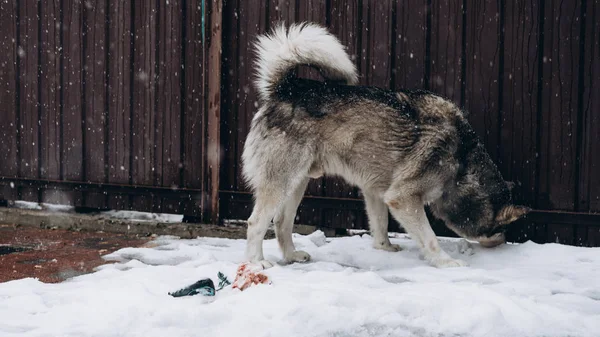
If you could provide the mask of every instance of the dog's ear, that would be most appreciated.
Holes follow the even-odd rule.
[[[509,190],[512,191],[516,184],[514,182],[510,181],[505,181],[506,184]]]
[[[526,214],[532,210],[528,207],[516,205],[505,205],[496,215],[495,220],[500,224],[508,224],[513,222],[526,215]]]

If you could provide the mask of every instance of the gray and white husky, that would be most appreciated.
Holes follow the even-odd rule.
[[[323,27],[308,22],[287,27],[280,25],[269,34],[257,38],[257,85],[261,105],[253,119],[243,153],[243,174],[253,192],[255,204],[248,222],[246,258],[267,268],[273,264],[263,258],[262,242],[269,225],[273,221],[278,242],[286,262],[308,261],[311,257],[305,252],[296,250],[292,241],[293,221],[309,179],[327,175],[341,176],[348,182],[359,187],[364,196],[374,248],[390,251],[400,251],[400,246],[390,243],[387,230],[388,210],[418,244],[425,259],[432,265],[438,267],[466,266],[465,262],[451,257],[441,248],[426,216],[424,206],[429,204],[433,215],[445,221],[446,225],[460,236],[475,240],[488,247],[503,243],[506,226],[528,212],[528,208],[512,205],[510,189],[459,108],[446,99],[426,91],[392,91],[374,87],[356,86],[357,78],[356,68],[338,40]],[[295,67],[307,65],[318,68],[326,81],[316,81],[295,77]]]

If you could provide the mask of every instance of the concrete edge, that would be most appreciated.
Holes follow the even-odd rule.
[[[0,223],[13,224],[17,226],[26,226],[44,229],[62,229],[78,231],[100,231],[142,236],[159,235],[173,235],[181,238],[214,237],[234,239],[246,239],[246,225],[236,221],[236,225],[220,225],[192,223],[165,223],[153,221],[145,221],[110,218],[97,214],[89,214],[54,212],[42,210],[36,210],[0,207]],[[294,225],[294,232],[305,235],[312,233],[318,229],[324,232],[326,236],[335,236],[339,235],[334,229],[305,225]],[[273,230],[269,228],[266,238],[275,238]]]

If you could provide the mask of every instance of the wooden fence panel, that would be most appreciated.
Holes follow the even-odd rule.
[[[222,30],[223,5],[221,0],[213,0],[208,2],[202,2],[206,4],[205,17],[206,26],[205,33],[206,38],[205,49],[206,56],[205,71],[207,88],[205,93],[206,113],[207,117],[206,138],[205,174],[206,188],[203,192],[207,195],[204,198],[205,206],[202,210],[203,222],[217,223],[219,220],[218,212],[219,206],[219,184],[220,164],[222,156],[219,144],[221,137],[220,129],[221,121],[221,104],[222,44],[223,37]]]
[[[158,55],[157,88],[156,133],[156,169],[157,173],[155,181],[155,185],[175,188],[179,186],[181,182],[180,168],[181,164],[181,117],[182,70],[182,25],[181,18],[183,14],[183,9],[179,1],[163,3],[159,1],[158,16],[158,36],[157,41]],[[178,200],[162,198],[161,203],[163,212],[174,213],[178,211]]]
[[[428,6],[426,0],[410,0],[406,1],[398,1],[395,10],[395,26],[393,30],[395,33],[392,39],[395,43],[394,58],[394,67],[392,70],[392,75],[393,79],[392,88],[397,90],[402,89],[426,89],[427,85],[426,77],[428,57],[427,45],[428,31]]]
[[[159,29],[158,38],[158,54],[157,93],[158,97],[157,116],[158,141],[157,146],[157,168],[158,172],[156,184],[161,186],[174,187],[180,185],[180,177],[179,173],[181,149],[181,94],[182,88],[181,84],[182,60],[181,50],[182,46],[182,30],[181,19],[183,11],[179,1],[162,3],[158,10],[159,15],[158,22]]]
[[[587,212],[600,212],[600,164],[600,143],[597,138],[600,133],[600,97],[598,93],[600,86],[600,0],[588,0],[586,4],[582,24],[585,23],[584,39],[583,43],[584,53],[579,59],[583,61],[582,78],[583,89],[580,111],[578,134],[579,162],[580,168],[578,176],[578,202],[576,206],[578,211]],[[575,244],[584,244],[596,246],[600,245],[600,228],[577,226]]]
[[[222,137],[221,142],[223,149],[223,161],[221,166],[220,181],[220,189],[225,190],[237,190],[237,172],[239,169],[239,164],[236,159],[238,150],[237,147],[238,131],[237,127],[240,113],[240,106],[238,102],[239,95],[237,83],[240,60],[238,56],[240,48],[238,39],[240,35],[239,5],[237,1],[225,1],[224,5],[223,26],[223,35],[227,37],[227,42],[223,44],[223,60],[222,64],[223,72],[221,77],[223,90],[221,103],[223,116],[222,120],[221,131]]]
[[[40,115],[40,178],[45,179],[59,180],[61,173],[61,135],[61,117],[62,113],[61,100],[61,66],[62,54],[61,31],[62,26],[61,19],[61,1],[57,0],[40,1],[41,24],[40,37]],[[41,190],[41,201],[51,203],[64,203],[68,200],[63,192],[59,190],[47,190]]]
[[[134,75],[133,119],[132,176],[132,183],[136,185],[153,185],[158,173],[156,167],[157,162],[155,145],[157,141],[156,128],[156,101],[157,51],[157,2],[145,2],[134,7],[134,63],[133,67]],[[132,208],[147,210],[158,210],[160,206],[160,198],[150,195],[143,195],[132,198]]]
[[[181,141],[183,146],[183,187],[205,190],[206,186],[205,181],[206,172],[204,163],[206,155],[205,147],[207,143],[206,135],[207,115],[204,98],[206,87],[204,72],[205,56],[204,48],[201,0],[187,1],[185,11],[186,15],[185,38],[183,46],[185,52],[181,55],[184,57],[184,108],[183,137]],[[201,217],[200,211],[206,208],[205,199],[195,200],[190,198],[183,201],[183,212],[190,216]]]
[[[63,98],[62,123],[62,179],[69,181],[82,181],[84,177],[83,160],[83,123],[82,119],[83,103],[83,75],[82,71],[83,57],[83,5],[81,1],[71,0],[63,0],[63,29],[62,33],[63,49],[62,76],[62,94]],[[70,205],[82,205],[82,192],[70,191],[68,198]]]
[[[502,89],[502,105],[500,125],[501,136],[499,146],[500,153],[498,165],[505,179],[514,182],[513,197],[516,203],[535,206],[536,198],[537,154],[537,142],[536,131],[538,127],[538,113],[540,112],[538,104],[539,94],[539,62],[543,51],[539,49],[538,42],[540,37],[539,30],[539,7],[536,2],[524,1],[506,1],[504,52],[504,63]],[[514,240],[524,240],[536,237],[538,231],[545,229],[530,223],[513,232]]]
[[[391,83],[392,65],[391,67],[392,59],[391,53],[392,47],[392,18],[393,10],[392,1],[364,1],[362,11],[363,32],[361,46],[361,53],[362,57],[361,62],[362,77],[364,78],[363,84],[389,88]]]
[[[107,77],[108,105],[108,149],[108,174],[107,179],[109,183],[124,184],[129,184],[131,171],[132,113],[132,93],[131,89],[133,76],[132,61],[132,8],[133,2],[129,0],[112,2],[109,7],[108,30],[108,73]],[[107,206],[112,209],[128,209],[130,204],[129,196],[121,194],[110,194],[108,197]]]
[[[0,61],[0,100],[3,104],[0,108],[0,145],[3,149],[2,158],[0,161],[0,176],[7,178],[3,179],[0,178],[0,182],[5,180],[9,182],[1,185],[0,190],[2,198],[10,200],[16,198],[16,191],[15,184],[9,178],[18,176],[18,112],[17,105],[18,95],[17,91],[18,57],[19,57],[16,39],[17,35],[17,0],[10,0],[12,1],[0,2],[0,31],[4,32],[0,36],[0,55],[4,55]]]
[[[19,54],[20,116],[19,120],[20,146],[19,151],[20,155],[19,176],[33,179],[39,178],[39,155],[40,151],[39,126],[40,111],[39,98],[39,23],[39,2],[24,2],[19,5]],[[38,188],[26,186],[21,188],[20,199],[28,201],[39,201]]]
[[[431,0],[431,35],[430,58],[430,66],[431,71],[428,88],[432,91],[450,99],[462,106],[464,98],[462,84],[464,80],[462,67],[464,62],[463,57],[464,32],[463,27],[466,17],[463,17],[463,8],[462,1],[458,0]]]
[[[466,7],[466,39],[465,44],[466,48],[465,67],[465,94],[464,101],[469,120],[474,129],[481,139],[494,161],[498,163],[499,114],[500,104],[500,92],[502,77],[499,76],[503,60],[502,19],[498,0],[466,0]]]
[[[58,0],[40,2],[41,11],[40,64],[40,103],[41,107],[40,120],[40,136],[41,152],[40,177],[46,179],[60,179],[60,142],[60,122],[61,108],[60,103],[61,85],[60,81],[61,75],[61,46],[60,32],[61,28],[60,15],[61,8]]]
[[[95,182],[107,182],[107,175],[106,148],[108,145],[107,134],[107,65],[109,61],[107,57],[108,49],[107,35],[108,31],[108,10],[106,0],[87,3],[84,7],[84,108],[83,114],[84,122],[84,172],[86,181]],[[99,192],[90,192],[85,195],[83,206],[95,208],[106,208],[106,196]]]
[[[576,148],[578,123],[577,116],[579,84],[578,78],[579,70],[579,54],[581,2],[565,2],[552,0],[545,2],[545,9],[543,75],[542,110],[544,114],[541,130],[540,168],[539,189],[540,197],[539,208],[546,209],[575,210],[575,185],[577,165]],[[573,226],[566,225],[548,224],[548,240],[569,244],[573,243]]]
[[[269,11],[269,26],[273,28],[276,24],[281,23],[288,24],[297,20],[298,10],[297,12],[296,1],[292,0],[270,0],[268,5]]]

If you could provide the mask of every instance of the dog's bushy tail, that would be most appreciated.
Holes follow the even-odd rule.
[[[258,89],[260,98],[264,101],[271,100],[279,86],[293,69],[301,65],[308,65],[318,68],[327,80],[342,81],[348,84],[355,84],[358,78],[355,66],[346,52],[344,47],[335,36],[328,32],[326,28],[313,23],[292,24],[288,29],[282,24],[277,26],[268,34],[259,36],[255,45],[257,52],[257,59],[256,64],[258,68],[257,78],[255,82]]]

